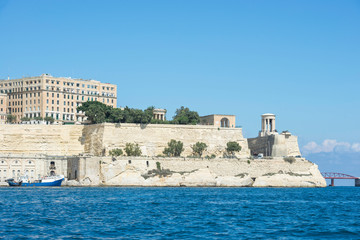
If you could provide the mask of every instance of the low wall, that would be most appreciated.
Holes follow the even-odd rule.
[[[229,187],[234,186],[238,187],[242,186],[269,187],[325,187],[326,183],[319,171],[316,165],[302,158],[297,158],[295,162],[291,163],[287,162],[282,158],[256,160],[246,159],[229,159],[225,158],[209,159],[177,158],[121,157],[117,158],[103,157],[84,157],[80,162],[78,170],[80,174],[78,179],[80,185],[109,185],[132,186],[225,186]],[[86,165],[92,168],[83,167]],[[99,169],[97,172],[93,169]]]

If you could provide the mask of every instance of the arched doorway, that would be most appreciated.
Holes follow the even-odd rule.
[[[230,125],[229,120],[228,118],[222,118],[220,122],[221,123],[221,127],[228,128],[229,128]]]

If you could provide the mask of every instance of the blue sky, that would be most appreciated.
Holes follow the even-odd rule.
[[[277,115],[277,127],[279,131],[288,130],[299,137],[300,145],[306,155],[322,153],[328,154],[336,152],[356,154],[360,162],[360,140],[359,113],[360,95],[360,1],[212,1],[80,1],[60,0],[12,1],[0,0],[0,79],[39,75],[47,72],[55,76],[68,76],[76,78],[93,79],[118,84],[118,105],[142,108],[152,105],[169,110],[167,117],[171,118],[178,107],[185,105],[203,115],[216,113],[237,115],[237,125],[243,127],[245,137],[255,137],[260,127],[260,115],[269,112]],[[323,141],[335,141],[334,148],[323,148]],[[348,147],[340,147],[336,143],[346,143]],[[356,173],[360,176],[360,167]]]

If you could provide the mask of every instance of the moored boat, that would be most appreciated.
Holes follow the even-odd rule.
[[[11,179],[6,180],[6,181],[9,185],[10,186],[15,186],[19,187],[22,186],[26,187],[31,186],[39,186],[37,187],[44,186],[48,187],[53,186],[61,186],[62,181],[64,180],[64,176],[63,175],[59,175],[57,176],[47,176],[34,181],[30,181],[28,177],[29,176],[24,176],[20,177],[18,181]]]

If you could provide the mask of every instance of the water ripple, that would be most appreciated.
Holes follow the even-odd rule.
[[[360,188],[350,187],[340,187],[320,189],[282,188],[119,188],[115,187],[103,188],[0,188],[1,210],[0,239],[188,239],[349,239],[360,239],[360,203]]]

